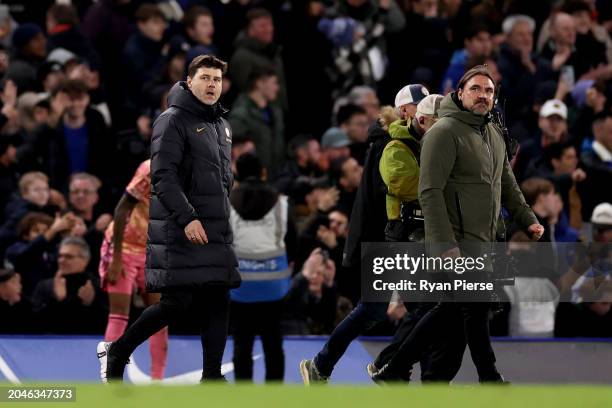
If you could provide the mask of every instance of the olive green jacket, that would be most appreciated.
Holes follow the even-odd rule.
[[[427,242],[444,243],[452,243],[464,241],[481,242],[495,242],[496,230],[502,205],[509,211],[518,225],[524,229],[538,221],[527,204],[517,184],[507,158],[505,145],[501,130],[484,116],[474,114],[459,107],[450,93],[441,102],[438,121],[426,134],[422,143],[420,165],[419,200],[425,219],[425,234]]]

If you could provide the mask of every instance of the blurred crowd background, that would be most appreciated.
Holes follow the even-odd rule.
[[[239,183],[253,177],[288,197],[289,215],[283,219],[287,252],[293,272],[281,319],[286,334],[327,334],[360,300],[360,270],[342,267],[342,252],[368,146],[368,132],[401,88],[411,83],[424,85],[431,93],[448,94],[468,68],[486,63],[499,83],[498,104],[511,134],[521,143],[512,167],[527,199],[547,231],[546,242],[611,242],[612,192],[612,2],[604,0],[336,0],[194,0],[2,1],[0,10],[0,258],[5,265],[0,276],[0,333],[103,333],[109,307],[98,276],[101,244],[117,203],[139,165],[148,158],[152,123],[167,107],[166,94],[175,82],[185,79],[188,63],[199,54],[213,54],[230,63],[221,100],[233,129],[232,163]],[[593,302],[549,303],[531,309],[532,322],[512,315],[514,298],[494,318],[493,335],[520,335],[612,337],[612,315],[609,295]],[[372,330],[372,334],[390,334],[401,319],[409,317],[411,311],[396,303],[389,306],[389,320]],[[261,212],[252,198],[247,194],[232,200],[241,215]],[[135,294],[132,319],[142,311],[143,301]],[[194,328],[178,325],[170,333],[191,333]],[[519,243],[523,238],[518,232],[506,238]]]

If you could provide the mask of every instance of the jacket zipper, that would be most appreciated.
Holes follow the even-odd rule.
[[[485,125],[480,126],[480,132],[483,142],[485,145],[488,153],[489,159],[490,175],[489,173],[490,179],[490,183],[492,189],[493,187],[493,172],[494,168],[493,163],[493,158],[490,146],[486,138],[486,135],[484,131]],[[489,210],[490,214],[490,231],[495,237],[495,232],[493,227],[494,220],[492,216],[493,207]]]

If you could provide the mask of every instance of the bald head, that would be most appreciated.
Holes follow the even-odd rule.
[[[576,39],[576,28],[574,19],[569,14],[561,12],[558,12],[553,15],[551,19],[551,37],[557,45],[568,46],[574,46]]]

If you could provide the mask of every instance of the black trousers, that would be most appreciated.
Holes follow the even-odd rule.
[[[253,358],[252,354],[255,336],[259,335],[261,340],[264,354],[266,371],[266,381],[282,381],[284,377],[285,361],[283,346],[283,338],[280,324],[283,301],[246,303],[231,301],[231,316],[234,351],[233,360],[236,380],[253,381]]]
[[[464,303],[440,302],[421,319],[399,347],[394,355],[388,361],[389,368],[395,373],[400,373],[403,367],[408,364],[412,365],[422,357],[432,343],[449,336],[453,331],[457,332],[461,329],[447,326],[450,321],[461,321],[472,359],[476,367],[480,381],[495,381],[501,379],[495,365],[495,355],[491,345],[489,330],[488,315],[490,303]]]
[[[221,364],[227,338],[228,328],[229,296],[228,288],[223,287],[207,287],[200,289],[182,292],[162,293],[160,303],[148,307],[141,315],[111,347],[109,353],[121,359],[128,359],[135,349],[152,335],[173,322],[186,317],[197,321],[200,327],[201,339],[203,354],[203,370],[202,379],[214,379],[221,378]]]
[[[421,377],[421,382],[451,382],[460,369],[466,344],[462,319],[450,319],[445,323],[447,330],[447,336],[433,340],[420,359]],[[412,309],[399,326],[390,344],[380,352],[374,363],[377,368],[383,367],[397,352],[419,322],[437,303],[422,303],[416,304],[405,303],[408,310]],[[399,375],[403,380],[410,381],[412,366],[410,362],[398,360]]]

